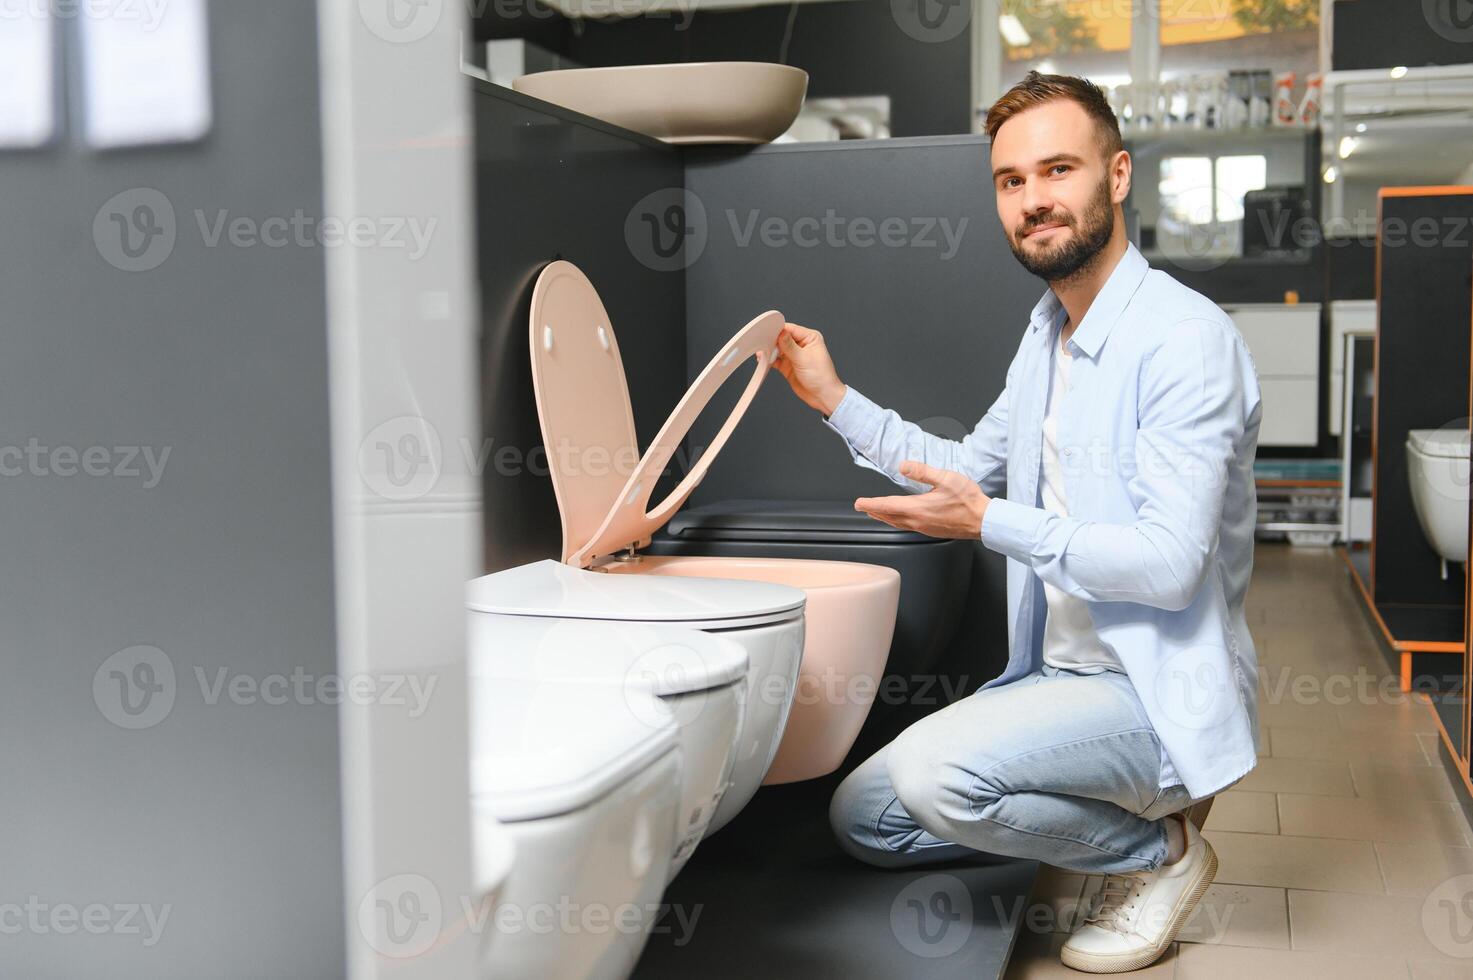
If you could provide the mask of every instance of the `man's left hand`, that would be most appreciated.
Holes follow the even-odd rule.
[[[979,539],[984,515],[990,499],[974,481],[959,473],[938,469],[917,461],[905,461],[900,468],[901,475],[911,480],[929,485],[933,488],[926,493],[856,499],[854,508],[892,526],[940,538]]]

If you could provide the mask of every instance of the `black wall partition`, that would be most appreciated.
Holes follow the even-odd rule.
[[[1473,319],[1473,242],[1469,223],[1473,216],[1473,188],[1383,188],[1380,197],[1378,256],[1374,513],[1371,578],[1374,601],[1388,631],[1407,657],[1414,650],[1433,651],[1462,644],[1465,581],[1462,567],[1449,562],[1447,579],[1441,578],[1441,564],[1418,523],[1408,480],[1407,435],[1410,429],[1467,427],[1469,408],[1470,325]]]
[[[659,203],[683,186],[680,152],[661,143],[475,80],[476,196],[488,205],[478,207],[479,271],[483,319],[482,394],[486,557],[490,571],[560,554],[560,523],[542,445],[530,374],[527,321],[532,286],[543,265],[562,258],[578,265],[596,285],[618,337],[641,448],[649,443],[685,389],[685,284],[680,251],[662,262],[627,246],[625,222],[640,201]]]

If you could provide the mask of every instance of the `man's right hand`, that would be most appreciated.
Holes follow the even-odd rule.
[[[777,342],[779,355],[773,365],[789,383],[796,395],[809,406],[819,411],[826,417],[831,415],[845,395],[847,388],[839,378],[820,331],[786,322]]]

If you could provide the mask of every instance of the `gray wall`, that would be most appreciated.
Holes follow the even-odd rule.
[[[143,477],[64,475],[8,457],[0,535],[4,732],[0,904],[108,907],[108,933],[59,932],[47,917],[0,942],[0,975],[22,977],[337,976],[344,970],[337,711],[329,704],[208,703],[196,676],[324,675],[335,669],[322,249],[204,247],[194,211],[256,219],[322,212],[315,7],[290,0],[209,5],[215,126],[202,145],[95,153],[79,145],[75,120],[52,149],[4,156],[0,166],[0,290],[5,349],[0,361],[0,446],[89,449],[94,470],[123,464],[127,446],[169,453],[156,486]],[[152,272],[122,272],[103,258],[116,247],[93,243],[94,217],[112,196],[140,186],[159,190],[172,204],[177,238],[171,254]],[[98,669],[110,655],[140,645],[158,648],[173,667],[146,710],[173,707],[148,728],[126,730],[116,677]],[[169,909],[161,937],[150,947],[144,917],[122,918],[130,903]],[[112,662],[127,678],[135,662]]]

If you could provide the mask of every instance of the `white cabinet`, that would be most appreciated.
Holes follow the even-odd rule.
[[[1320,304],[1241,304],[1223,307],[1239,330],[1252,354],[1260,383],[1263,410],[1258,445],[1263,446],[1312,446],[1317,444],[1319,426]]]

